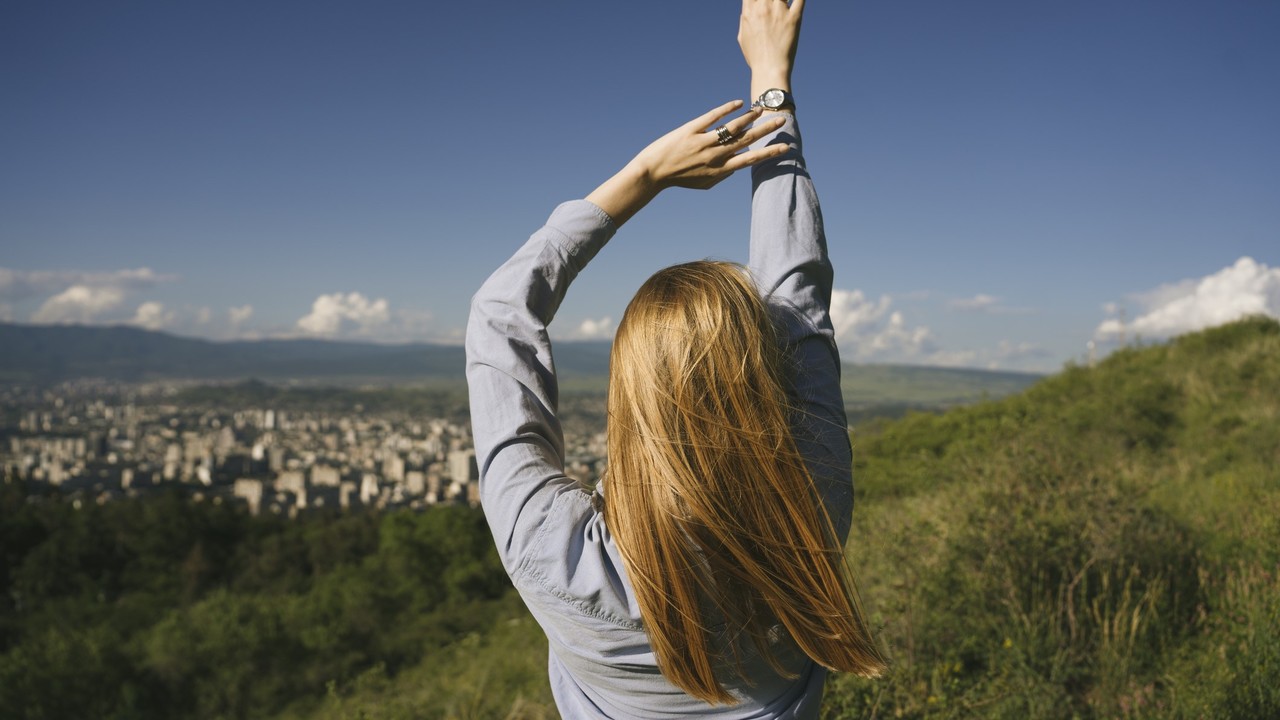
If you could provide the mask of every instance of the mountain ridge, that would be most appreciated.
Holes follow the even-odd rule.
[[[165,380],[228,380],[254,378],[272,382],[289,381],[344,383],[376,381],[395,383],[423,381],[463,381],[466,355],[463,346],[434,343],[387,344],[310,338],[214,341],[128,326],[50,325],[0,323],[0,382],[51,384],[67,380],[91,378],[130,382]],[[855,405],[945,406],[1016,392],[1041,379],[1040,374],[929,366],[845,363],[844,367],[846,400]],[[610,341],[559,341],[555,344],[557,372],[577,389],[602,390],[607,377]]]

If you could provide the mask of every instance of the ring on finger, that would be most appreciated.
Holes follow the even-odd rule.
[[[726,125],[721,125],[714,129],[717,134],[717,145],[725,146],[733,143],[736,139],[733,133],[728,129]]]

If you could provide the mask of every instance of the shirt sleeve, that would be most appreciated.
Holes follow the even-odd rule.
[[[848,537],[853,501],[852,463],[846,416],[840,384],[840,361],[830,314],[833,280],[819,200],[803,159],[800,132],[794,115],[787,113],[783,126],[753,144],[753,149],[783,142],[791,147],[788,153],[752,167],[752,210],[749,270],[772,312],[791,363],[791,393],[794,404],[793,431],[801,453],[806,459],[824,504],[842,542]]]
[[[558,206],[543,227],[489,277],[473,297],[466,337],[467,377],[482,504],[504,566],[513,573],[559,494],[579,488],[576,482],[564,474],[564,440],[557,414],[558,390],[548,327],[574,278],[614,234],[616,228],[608,214],[587,200],[576,200]]]

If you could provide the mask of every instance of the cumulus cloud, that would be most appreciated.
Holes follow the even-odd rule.
[[[599,319],[585,319],[579,326],[577,330],[577,335],[585,339],[604,339],[612,336],[613,326],[612,317],[606,316]]]
[[[14,315],[12,307],[9,305],[4,303],[0,303],[0,322],[14,322]]]
[[[233,329],[238,327],[249,319],[254,314],[254,309],[251,305],[247,304],[239,307],[231,307],[229,310],[230,323]]]
[[[909,361],[919,360],[922,356],[935,351],[936,347],[930,330],[924,326],[909,327],[901,312],[891,311],[892,299],[885,294],[875,301],[869,300],[862,291],[837,289],[832,292],[831,315],[837,342],[850,358],[861,361],[880,360]]]
[[[837,340],[865,333],[875,327],[888,311],[891,301],[887,295],[883,296],[876,302],[869,301],[862,291],[835,289],[832,293],[830,313]]]
[[[310,313],[297,321],[297,328],[307,334],[330,336],[351,331],[366,335],[387,323],[390,317],[389,303],[384,299],[370,300],[357,291],[345,294],[339,293],[319,296],[314,302]]]
[[[128,323],[152,330],[158,330],[173,322],[174,316],[173,311],[167,311],[162,303],[154,301],[148,301],[141,304],[137,309],[134,316]]]
[[[561,327],[558,323],[552,326],[552,331],[557,339],[576,341],[581,340],[612,340],[615,328],[612,316],[603,316],[599,318],[587,318],[572,327],[566,324]]]
[[[32,321],[39,323],[89,323],[104,313],[114,310],[122,304],[124,297],[123,289],[108,286],[98,287],[86,285],[74,285],[45,301],[32,316]]]
[[[1253,314],[1263,314],[1280,318],[1280,268],[1271,268],[1248,257],[1242,257],[1229,267],[1199,279],[1190,279],[1164,285],[1133,297],[1143,310],[1133,321],[1127,323],[1123,317],[1113,317],[1102,322],[1095,331],[1095,338],[1102,341],[1111,341],[1127,335],[1137,335],[1153,338],[1165,338],[1222,324]],[[1120,307],[1105,308],[1113,314],[1120,312]]]
[[[111,271],[61,271],[0,269],[0,301],[17,302],[44,299],[29,319],[34,323],[89,323],[102,320],[103,316],[120,308],[128,294],[174,280],[174,276],[157,273],[146,267]]]
[[[392,308],[386,298],[372,299],[358,292],[323,295],[316,299],[309,314],[297,321],[292,332],[269,328],[265,330],[267,336],[295,336],[299,334],[331,338],[358,338],[364,341],[386,342],[390,343],[455,341],[454,336],[443,338],[435,327],[435,316],[431,311],[418,308]],[[246,305],[232,309],[233,331],[240,337],[256,337],[259,331],[249,331],[243,326],[255,312],[253,306]]]
[[[196,321],[198,324],[205,325],[212,321],[213,314],[211,309],[205,305],[196,309]]]

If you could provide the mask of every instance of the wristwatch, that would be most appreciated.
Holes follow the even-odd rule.
[[[779,88],[772,88],[764,91],[752,105],[752,107],[761,107],[767,110],[794,109],[795,105],[794,98],[790,92]]]

